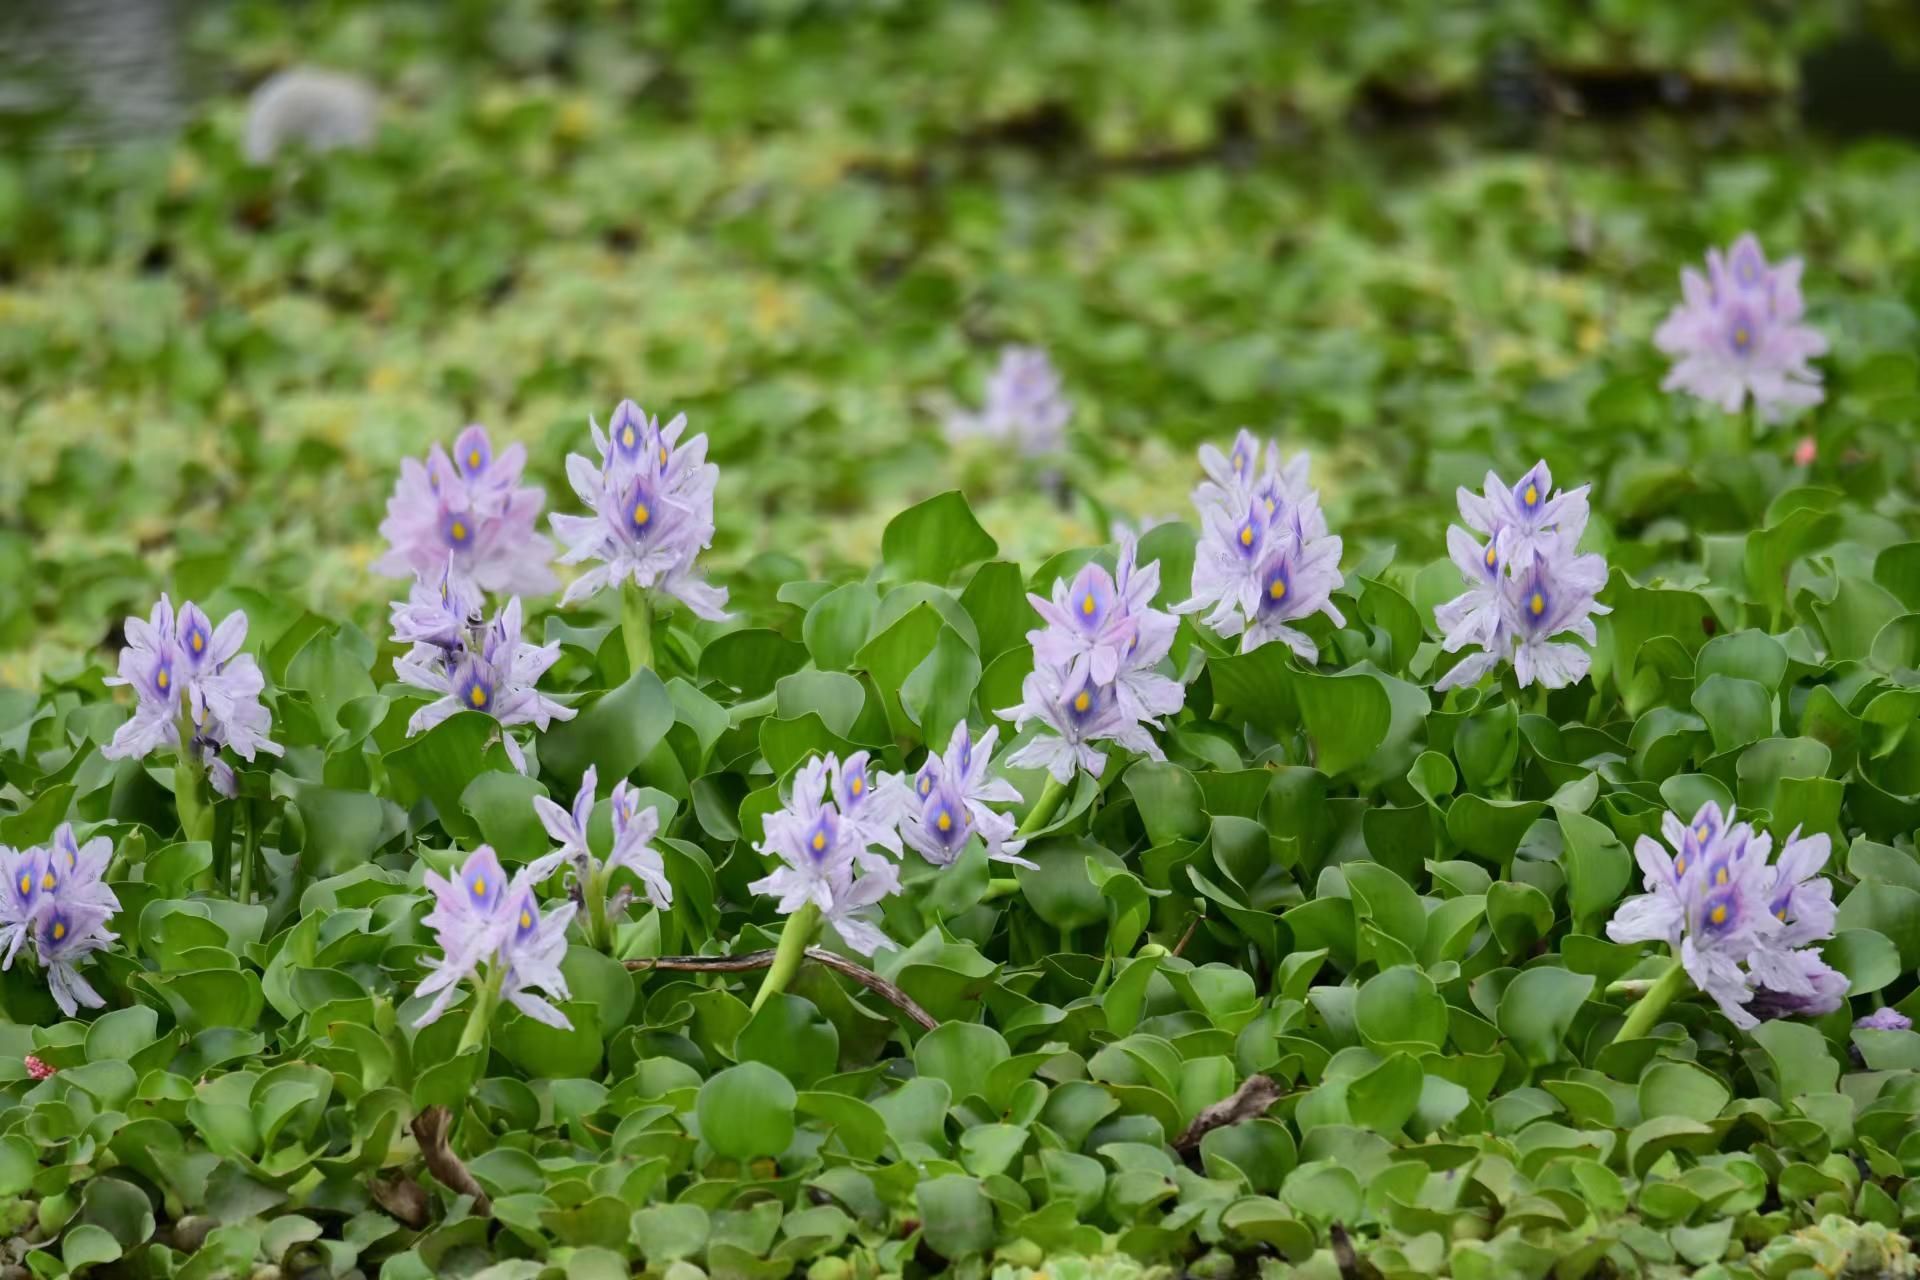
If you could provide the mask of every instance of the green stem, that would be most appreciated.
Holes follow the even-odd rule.
[[[493,963],[488,966],[487,978],[475,992],[467,1022],[456,1050],[456,1056],[479,1046],[485,1041],[493,1012],[497,1005],[505,974],[505,965]]]
[[[818,907],[810,900],[789,917],[783,929],[774,958],[752,1003],[750,1012],[756,1012],[774,995],[784,990],[797,972],[807,947],[812,943],[818,930],[820,915]]]
[[[1020,891],[1020,883],[1016,877],[996,877],[991,879],[980,901],[991,901],[1016,894]]]
[[[1049,774],[1042,792],[1020,824],[1015,838],[1025,838],[1046,825],[1052,818],[1066,794],[1067,784]]]
[[[773,713],[777,707],[777,693],[769,692],[761,697],[736,704],[728,709],[728,719],[730,727],[736,727],[751,719]]]
[[[1616,1037],[1616,1043],[1643,1038],[1652,1030],[1660,1016],[1687,985],[1688,977],[1679,959],[1675,957],[1669,961],[1669,967],[1653,984],[1631,1010]]]
[[[241,903],[251,903],[253,899],[255,867],[259,850],[259,824],[251,802],[243,798],[238,805],[238,817],[244,825],[243,845],[238,898]]]
[[[652,612],[644,590],[629,578],[622,587],[622,634],[629,663],[629,675],[653,667]]]
[[[612,938],[607,916],[605,888],[606,874],[604,870],[596,868],[586,879],[584,890],[589,945],[597,950],[610,954]]]

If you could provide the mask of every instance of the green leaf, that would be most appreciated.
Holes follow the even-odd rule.
[[[1511,1040],[1527,1064],[1536,1067],[1548,1065],[1560,1059],[1563,1040],[1578,1010],[1596,983],[1593,976],[1545,966],[1524,970],[1509,983],[1499,999],[1496,1022],[1501,1034]]]
[[[559,776],[567,788],[576,788],[587,766],[594,765],[603,786],[631,775],[652,752],[675,722],[676,713],[670,696],[655,672],[642,668],[619,687],[606,692],[582,707],[573,719],[555,723],[539,740],[541,763]]]
[[[845,671],[867,640],[879,603],[877,592],[865,583],[850,583],[830,591],[808,609],[802,628],[804,643],[814,662],[821,671]]]
[[[1006,1041],[996,1030],[977,1023],[946,1022],[921,1038],[914,1048],[913,1058],[916,1069],[921,1075],[944,1081],[956,1101],[963,1101],[976,1094],[985,1094],[988,1074],[1012,1055]]]
[[[921,741],[936,749],[943,749],[956,725],[965,719],[981,676],[981,661],[960,635],[950,627],[942,627],[931,652],[909,673],[898,693],[905,713],[919,727]]]
[[[1301,715],[1312,746],[1315,766],[1332,777],[1345,773],[1366,762],[1385,739],[1392,716],[1392,706],[1385,684],[1370,674],[1323,675],[1305,671],[1294,674],[1295,688]]]
[[[764,1063],[781,1072],[798,1089],[807,1089],[837,1069],[840,1039],[837,1030],[810,1001],[784,992],[775,994],[742,1028],[733,1049],[738,1060]]]
[[[745,1062],[711,1075],[698,1091],[696,1110],[701,1138],[720,1156],[742,1161],[781,1154],[793,1140],[797,1094],[791,1082],[777,1070],[760,1062]]]
[[[717,681],[748,699],[759,697],[771,691],[779,678],[800,669],[808,659],[808,650],[776,632],[767,629],[747,628],[722,634],[706,646],[700,657],[699,674],[702,681]]]
[[[951,1260],[985,1252],[994,1246],[995,1235],[992,1205],[978,1180],[964,1175],[949,1174],[920,1182],[914,1192],[924,1243],[941,1257]]]
[[[462,711],[384,755],[384,760],[398,802],[408,808],[424,797],[432,802],[443,827],[460,840],[477,841],[479,832],[461,806],[461,798],[478,773],[490,769],[509,771],[513,768],[504,751],[495,744],[500,728],[490,716]],[[552,733],[542,740],[542,758],[548,760]],[[370,830],[371,810],[359,820],[362,829]]]
[[[1424,1049],[1439,1051],[1445,1046],[1448,1032],[1448,1009],[1429,976],[1412,966],[1396,966],[1375,975],[1360,987],[1354,1006],[1355,1023],[1363,1040],[1372,1048],[1384,1053],[1403,1046],[1415,1052]]]
[[[1732,1096],[1732,1092],[1721,1080],[1698,1066],[1681,1062],[1655,1062],[1641,1076],[1638,1088],[1638,1101],[1643,1118],[1675,1116],[1703,1123],[1714,1121]]]
[[[1702,681],[1693,692],[1692,705],[1705,721],[1712,735],[1716,752],[1729,752],[1771,735],[1775,726],[1771,695],[1765,687],[1753,681],[1715,673]]]
[[[1749,1033],[1759,1045],[1772,1066],[1777,1097],[1783,1101],[1834,1092],[1839,1077],[1840,1065],[1832,1055],[1825,1037],[1815,1028],[1804,1023],[1781,1019],[1762,1022]]]
[[[963,566],[992,558],[998,546],[981,526],[960,491],[951,491],[936,496],[903,511],[888,522],[882,537],[882,556],[888,575],[897,580],[918,580],[944,585]]]

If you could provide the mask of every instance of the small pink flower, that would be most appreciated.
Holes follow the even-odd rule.
[[[1794,465],[1805,468],[1812,465],[1817,455],[1817,448],[1815,439],[1811,436],[1806,436],[1801,439],[1796,446],[1793,455]]]
[[[28,1076],[35,1081],[43,1080],[55,1074],[55,1068],[43,1061],[35,1055],[29,1054],[24,1058],[24,1063]]]

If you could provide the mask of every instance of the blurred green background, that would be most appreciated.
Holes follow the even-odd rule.
[[[887,516],[928,493],[961,486],[1007,553],[1025,558],[1108,538],[1111,520],[1186,514],[1195,445],[1246,424],[1307,448],[1350,563],[1436,555],[1455,483],[1546,455],[1569,484],[1592,478],[1623,568],[1697,578],[1677,557],[1690,534],[1751,527],[1803,434],[1818,435],[1814,476],[1886,508],[1910,504],[1920,160],[1913,7],[1865,0],[1514,0],[1487,4],[817,0],[99,5],[20,0],[0,28],[0,684],[57,675],[164,586],[184,595],[245,582],[372,625],[401,586],[367,575],[397,461],[475,420],[528,445],[551,508],[571,505],[561,462],[623,395],[708,433],[722,469],[715,562],[749,611],[790,576],[865,571]],[[1829,405],[1729,466],[1715,460],[1706,415],[1661,393],[1650,333],[1677,295],[1679,268],[1751,227],[1775,255],[1804,255],[1812,319],[1832,340]],[[942,406],[977,400],[1000,343],[1046,346],[1076,406],[1063,488],[1038,483],[1031,464],[943,440]],[[240,149],[249,92],[296,63],[356,72],[381,94],[381,127],[370,149],[248,165]]]

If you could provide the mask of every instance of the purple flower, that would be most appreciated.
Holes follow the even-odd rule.
[[[31,940],[36,961],[48,980],[50,992],[66,1016],[74,1016],[79,1006],[100,1007],[104,1002],[76,969],[88,955],[104,949],[116,938],[104,925],[121,908],[116,895],[103,879],[113,851],[111,841],[101,836],[80,845],[70,824],[61,824],[48,847],[15,851],[0,847],[0,873],[5,875],[4,891],[0,893],[0,969],[9,968],[24,944]]]
[[[1155,669],[1168,653],[1179,623],[1172,615],[1151,606],[1159,587],[1159,563],[1137,566],[1137,545],[1128,539],[1119,546],[1116,574],[1090,561],[1070,580],[1057,580],[1051,600],[1030,593],[1027,599],[1048,625],[1026,633],[1037,662],[1066,667],[1069,682],[1086,680],[1115,686],[1121,701],[1137,717],[1172,714],[1184,704],[1183,686]]]
[[[1560,688],[1580,680],[1592,666],[1588,649],[1557,639],[1568,634],[1592,644],[1597,639],[1591,617],[1611,611],[1594,599],[1607,580],[1608,568],[1600,556],[1575,551],[1588,517],[1587,487],[1556,495],[1545,462],[1538,463],[1511,488],[1489,471],[1482,495],[1460,488],[1457,501],[1465,522],[1488,538],[1484,544],[1458,525],[1448,528],[1449,552],[1468,590],[1437,608],[1434,616],[1443,633],[1442,651],[1452,654],[1470,646],[1479,648],[1449,669],[1434,685],[1438,691],[1473,684],[1504,662],[1511,664],[1520,685]]]
[[[1912,1022],[1908,1017],[1891,1006],[1886,1006],[1860,1018],[1854,1024],[1856,1029],[1884,1031],[1904,1031],[1912,1029]]]
[[[119,674],[104,683],[131,686],[136,694],[135,712],[101,753],[108,759],[143,757],[162,745],[180,752],[183,723],[192,730],[187,748],[201,761],[222,794],[234,794],[232,769],[218,759],[219,749],[229,747],[250,763],[259,752],[282,755],[282,747],[269,739],[272,718],[260,701],[265,679],[252,655],[240,651],[249,626],[244,612],[235,611],[216,627],[198,606],[188,601],[176,615],[167,596],[163,595],[148,619],[126,619],[127,647],[120,653]]]
[[[797,769],[786,807],[764,819],[765,839],[755,850],[784,863],[748,886],[751,892],[777,897],[777,912],[787,916],[811,903],[849,946],[865,955],[895,944],[870,922],[871,908],[899,889],[898,872],[891,858],[870,852],[868,832],[860,825],[846,822],[834,801],[824,799],[829,775],[838,765],[833,759],[815,757]]]
[[[570,995],[558,965],[566,952],[565,932],[577,908],[570,901],[542,916],[530,890],[535,876],[526,868],[510,882],[490,845],[476,849],[453,877],[443,877],[430,870],[423,875],[435,903],[422,922],[435,932],[441,955],[429,963],[430,973],[416,990],[416,995],[435,997],[413,1025],[423,1028],[444,1013],[458,993],[462,979],[480,977],[481,966],[504,966],[499,993],[524,1013],[548,1025],[571,1029],[563,1013],[533,992],[540,990],[561,1001]]]
[[[1742,236],[1726,255],[1709,250],[1706,277],[1689,267],[1682,272],[1683,298],[1654,335],[1655,346],[1675,360],[1662,389],[1683,390],[1730,413],[1739,411],[1750,396],[1762,421],[1776,421],[1789,412],[1822,402],[1821,374],[1808,363],[1828,350],[1824,337],[1802,322],[1805,308],[1800,289],[1801,261],[1796,258],[1771,267],[1752,234]]]
[[[587,830],[595,799],[597,769],[588,766],[570,811],[539,795],[533,798],[534,807],[547,832],[561,847],[535,863],[535,880],[541,879],[563,861],[571,867],[576,882],[584,885],[597,876],[608,875],[622,867],[632,870],[641,881],[650,904],[663,909],[669,907],[674,899],[661,854],[649,843],[659,830],[659,814],[653,807],[641,808],[637,802],[637,790],[626,778],[617,783],[609,799],[612,811],[613,847],[603,867],[588,849]]]
[[[1135,715],[1123,704],[1114,685],[1100,685],[1088,679],[1071,683],[1064,668],[1042,663],[1023,682],[1022,704],[995,712],[1002,719],[1013,722],[1017,732],[1032,723],[1039,727],[1030,740],[1005,758],[1009,766],[1043,768],[1060,783],[1067,783],[1082,768],[1097,776],[1105,769],[1106,753],[1095,744],[1109,742],[1156,760],[1166,758],[1146,728],[1160,726],[1156,720]]]
[[[910,799],[909,791],[898,777],[872,769],[868,752],[860,751],[841,761],[830,753],[826,758],[831,774],[830,794],[851,839],[864,847],[882,847],[897,857],[903,854],[899,824]]]
[[[1342,539],[1330,535],[1315,491],[1307,484],[1308,458],[1299,454],[1282,466],[1276,446],[1267,444],[1263,461],[1258,440],[1243,428],[1230,456],[1204,445],[1200,457],[1209,477],[1193,493],[1204,526],[1196,550],[1190,597],[1174,608],[1181,613],[1207,610],[1204,623],[1223,638],[1241,636],[1243,653],[1275,640],[1287,643],[1306,663],[1318,661],[1317,644],[1292,624],[1319,612],[1340,626],[1346,622],[1330,595],[1344,583],[1338,566],[1343,552]]]
[[[590,559],[600,562],[568,586],[561,603],[569,604],[626,581],[676,598],[700,618],[724,620],[727,591],[708,584],[693,571],[698,554],[710,545],[714,534],[713,497],[719,469],[706,461],[707,438],[700,434],[681,444],[686,418],[679,414],[663,428],[629,400],[618,405],[607,433],[589,419],[600,464],[580,454],[568,455],[568,479],[591,516],[552,515],[552,527],[566,547],[560,562],[573,565]]]
[[[1004,778],[989,775],[998,730],[992,728],[976,743],[964,721],[955,727],[944,756],[931,754],[916,777],[901,824],[901,837],[930,863],[946,867],[957,860],[971,837],[979,835],[991,860],[1032,868],[1035,864],[1017,856],[1026,842],[1013,838],[1017,825],[1011,817],[989,806],[1020,801],[1020,792]]]
[[[483,598],[478,588],[457,576],[450,560],[437,578],[418,577],[410,589],[408,600],[390,604],[391,639],[397,644],[408,645],[425,644],[450,651],[459,648],[483,618]]]
[[[979,412],[956,412],[948,415],[945,424],[948,439],[955,441],[974,437],[1013,442],[1021,453],[1030,457],[1058,453],[1065,445],[1065,428],[1072,415],[1072,405],[1064,396],[1060,376],[1043,349],[1010,345],[1002,348],[999,364],[987,382],[985,407]]]
[[[1763,1018],[1827,1012],[1839,1006],[1849,983],[1805,944],[1831,936],[1833,917],[1829,887],[1815,879],[1829,852],[1823,835],[1800,839],[1796,829],[1777,863],[1769,863],[1772,840],[1708,803],[1686,825],[1670,813],[1661,824],[1673,856],[1643,835],[1634,847],[1646,892],[1622,902],[1606,931],[1615,942],[1661,941],[1676,948],[1688,975],[1738,1027],[1750,1028]]]
[[[521,604],[516,596],[475,639],[450,652],[423,642],[394,663],[395,675],[403,682],[439,695],[413,714],[408,724],[409,737],[421,733],[463,710],[490,715],[503,728],[530,723],[543,732],[553,720],[571,720],[575,711],[538,693],[536,681],[559,658],[559,645],[536,646],[521,640]],[[516,767],[525,772],[525,754],[512,735],[502,733],[502,743]]]
[[[435,442],[424,462],[405,458],[380,531],[390,548],[373,566],[375,572],[390,577],[437,577],[451,564],[454,577],[488,592],[546,594],[558,585],[549,565],[553,550],[550,541],[535,529],[544,500],[543,489],[518,485],[526,460],[525,447],[516,442],[496,456],[484,427],[473,425],[463,430],[455,442],[452,458]]]

